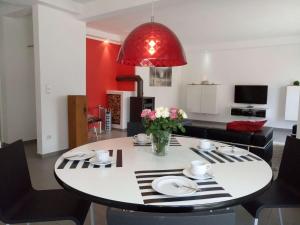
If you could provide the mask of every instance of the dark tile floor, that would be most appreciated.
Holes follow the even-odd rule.
[[[37,189],[50,189],[61,188],[56,181],[53,175],[53,170],[54,164],[58,157],[59,156],[51,156],[44,158],[42,158],[36,154],[36,143],[26,143],[26,152],[30,173],[32,180],[33,186]],[[260,217],[260,221],[259,225],[280,225],[278,218],[277,210],[273,209],[269,209],[267,210],[263,210]],[[300,225],[300,209],[283,209],[284,225]],[[236,213],[236,225],[249,225],[254,223],[251,217],[242,207],[238,206],[239,207],[235,207]],[[106,223],[105,219],[106,207],[99,205],[95,205],[96,223],[98,225],[105,225]],[[275,174],[278,170],[280,162],[282,150],[282,146],[275,146],[274,148],[273,167]],[[126,132],[122,131],[114,130],[108,134],[102,134],[98,139],[105,139],[126,136]],[[74,223],[67,221],[58,221],[60,222],[38,223],[34,223],[37,224],[44,225],[48,224],[65,225],[70,225]],[[88,216],[85,223],[86,225],[90,224],[89,215]],[[96,138],[92,136],[91,140],[96,140]],[[1,223],[0,221],[0,225],[4,225]]]

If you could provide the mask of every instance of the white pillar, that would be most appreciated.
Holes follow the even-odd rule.
[[[68,148],[68,132],[67,95],[86,95],[86,71],[85,67],[86,53],[86,24],[67,12],[44,4],[34,4],[32,10],[33,19],[34,49],[35,62],[36,100],[37,132],[38,153],[42,155]]]

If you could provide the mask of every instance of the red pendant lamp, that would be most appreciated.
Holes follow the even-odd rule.
[[[181,44],[174,32],[164,25],[159,23],[153,22],[153,16],[152,18],[152,22],[142,24],[134,29],[127,37],[121,47],[119,53],[117,60],[118,63],[127,65],[136,66],[165,67],[181,66],[187,64],[185,54]]]

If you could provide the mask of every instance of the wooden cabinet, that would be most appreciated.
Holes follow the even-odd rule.
[[[68,98],[68,116],[69,148],[71,149],[76,147],[87,143],[88,141],[88,134],[87,113],[87,103],[86,96],[80,95],[69,95]]]
[[[296,121],[298,120],[298,114],[300,95],[300,86],[287,86],[286,92],[286,96],[285,115],[285,120]]]
[[[187,111],[190,112],[194,113],[213,114],[218,114],[218,110],[219,88],[220,85],[188,85],[187,88]]]

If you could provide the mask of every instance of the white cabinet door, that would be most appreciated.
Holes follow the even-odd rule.
[[[218,112],[218,107],[217,103],[218,97],[218,85],[202,85],[201,92],[201,102],[200,106],[201,110],[201,113],[210,114],[217,114]]]
[[[187,104],[187,108],[188,112],[199,113],[201,113],[200,103],[201,97],[201,86],[203,85],[187,85],[187,100],[186,98]]]
[[[218,114],[218,90],[219,85],[187,85],[187,111],[190,112],[196,113],[211,114]]]
[[[300,87],[298,86],[288,86],[286,92],[286,96],[285,115],[285,120],[296,121],[298,120],[299,102],[300,98]]]

